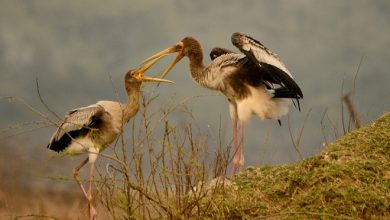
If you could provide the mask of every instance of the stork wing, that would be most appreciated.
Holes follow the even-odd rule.
[[[81,135],[87,134],[91,128],[97,128],[101,120],[101,116],[106,112],[104,108],[99,105],[95,104],[89,106],[72,110],[66,115],[63,123],[59,126],[57,130],[52,136],[47,147],[55,151],[59,152],[63,150],[70,144],[71,140]]]
[[[206,67],[205,72],[205,78],[196,81],[201,85],[206,87],[210,89],[221,90],[225,90],[225,85],[224,81],[226,77],[236,72],[236,71],[242,64],[246,59],[245,55],[238,53],[225,53],[223,54],[217,54],[216,58]]]
[[[260,68],[261,68],[265,75],[266,73],[268,78],[272,79],[276,83],[281,85],[281,86],[289,89],[296,93],[300,98],[304,97],[301,90],[294,80],[291,74],[276,54],[273,53],[258,41],[246,35],[239,33],[234,33],[231,38],[233,45],[237,47],[240,51],[246,55],[250,61]]]

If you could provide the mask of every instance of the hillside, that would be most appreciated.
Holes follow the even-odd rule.
[[[371,124],[349,133],[327,147],[318,154],[295,164],[254,168],[249,168],[244,172],[226,183],[224,188],[219,184],[216,190],[206,192],[203,184],[199,194],[193,192],[175,190],[165,193],[160,190],[158,195],[152,191],[154,184],[145,184],[140,190],[132,185],[128,186],[136,190],[131,192],[130,201],[133,206],[123,206],[126,202],[126,198],[121,190],[122,185],[109,185],[99,190],[119,190],[117,196],[100,197],[99,201],[112,201],[108,204],[100,204],[99,211],[99,219],[120,218],[124,217],[154,219],[158,216],[163,219],[186,219],[190,218],[215,219],[390,219],[390,113],[387,113]],[[35,190],[33,194],[17,189],[0,192],[0,218],[35,217],[42,216],[51,219],[75,218],[86,217],[86,208],[77,188],[72,186],[72,190],[56,191],[53,198],[53,191],[39,191]],[[171,181],[177,180],[185,186],[187,182],[182,180],[179,172],[179,179],[175,176],[165,176]],[[139,200],[138,190],[154,203]],[[109,213],[104,209],[104,205],[110,208],[118,212]],[[145,207],[150,208],[146,213],[141,212]],[[123,207],[131,207],[129,214]]]
[[[212,197],[213,203],[209,217],[256,219],[270,218],[281,219],[311,219],[315,218],[324,219],[354,219],[358,218],[375,219],[390,218],[390,113],[387,113],[370,125],[365,126],[346,135],[328,146],[320,154],[295,164],[289,165],[255,168],[250,168],[233,180],[233,187]]]

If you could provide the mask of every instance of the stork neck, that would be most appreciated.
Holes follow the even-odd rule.
[[[197,48],[193,50],[192,50],[190,54],[187,55],[189,59],[190,63],[190,71],[192,76],[195,80],[195,81],[199,82],[199,80],[203,77],[204,73],[205,67],[203,63],[203,55],[202,50],[201,48]]]
[[[128,97],[128,99],[123,110],[124,114],[124,121],[126,122],[138,112],[139,108],[139,101],[140,87],[134,87],[130,88],[126,88]]]
[[[201,48],[199,46],[199,50],[194,50],[190,53],[187,55],[190,61],[190,71],[193,78],[195,82],[196,82],[200,85],[206,88],[217,90],[219,89],[214,82],[215,78],[209,68],[203,64],[203,56]]]

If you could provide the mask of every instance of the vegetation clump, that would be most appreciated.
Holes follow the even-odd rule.
[[[278,219],[361,219],[377,219],[390,218],[390,113],[387,113],[370,125],[358,129],[347,134],[335,142],[329,145],[319,154],[295,164],[255,168],[250,168],[232,180],[234,186],[218,193],[211,198],[214,204],[213,209],[209,213],[209,217],[225,218],[232,219],[236,218],[253,219],[273,218]]]

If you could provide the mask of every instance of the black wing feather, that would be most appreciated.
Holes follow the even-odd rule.
[[[259,68],[265,74],[264,79],[267,80],[267,79],[273,83],[278,84],[294,92],[299,98],[303,98],[303,94],[300,88],[294,80],[284,65],[279,59],[276,54],[273,53],[262,44],[258,41],[246,35],[239,33],[234,33],[232,36],[232,42],[241,52],[245,54],[247,58]]]
[[[90,130],[95,128],[99,128],[101,124],[103,115],[106,111],[102,106],[98,105],[92,105],[82,108],[76,109],[71,111],[66,115],[63,123],[59,126],[57,130],[53,135],[47,147],[48,148],[54,151],[59,152],[63,151],[75,138],[87,135]]]

